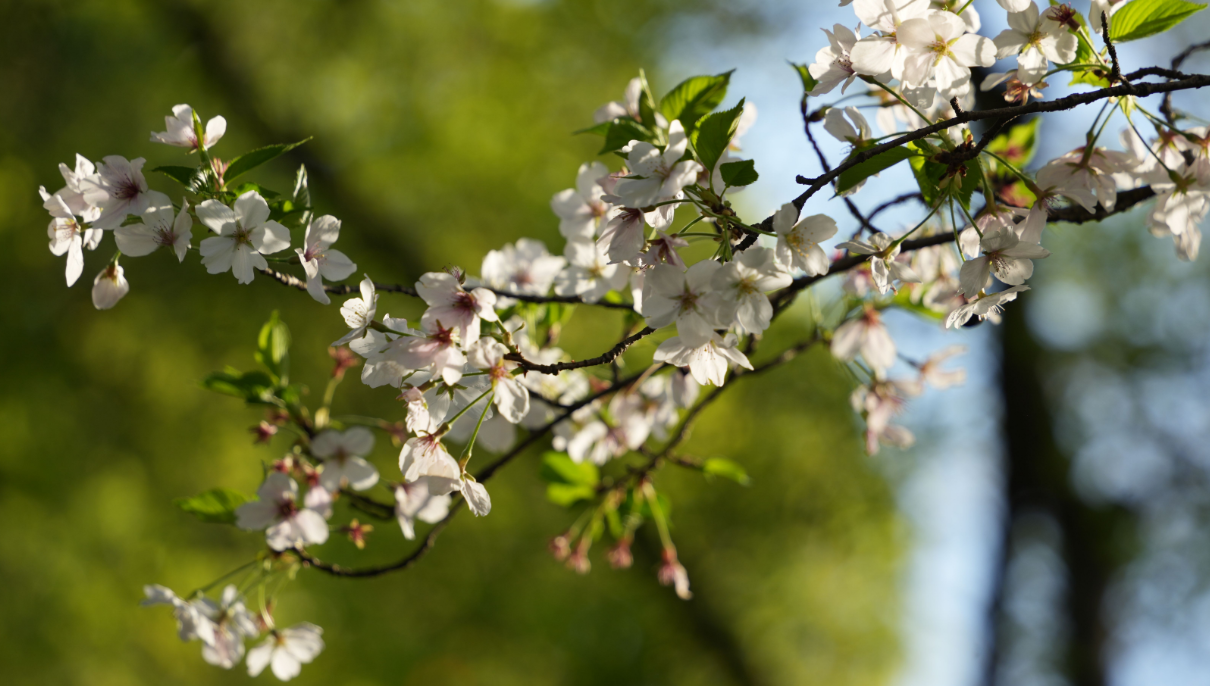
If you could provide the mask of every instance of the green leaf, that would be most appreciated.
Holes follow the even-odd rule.
[[[655,108],[655,101],[649,85],[644,71],[640,68],[639,75],[641,86],[639,102],[639,112],[641,121],[648,126],[655,126],[656,121],[654,112]]]
[[[946,170],[946,166],[932,161],[923,153],[910,158],[910,164],[920,191],[926,204],[931,207],[935,205],[941,194],[940,181]],[[907,147],[919,151],[914,143],[908,143]]]
[[[241,373],[237,370],[229,369],[222,372],[215,372],[208,375],[202,380],[201,384],[204,388],[219,393],[243,399],[250,403],[270,403],[275,385],[274,380],[266,373],[257,371]]]
[[[627,145],[631,140],[638,140],[648,142],[655,142],[655,136],[651,131],[641,124],[631,119],[625,118],[618,118],[612,122],[605,136],[606,140],[598,155],[616,151]]]
[[[970,160],[965,163],[966,172],[959,190],[958,198],[964,208],[969,211],[970,207],[971,198],[974,191],[981,186],[982,180],[982,175],[980,163],[978,157]]]
[[[837,193],[842,194],[850,190],[866,179],[906,159],[918,156],[918,152],[903,146],[889,149],[872,157],[843,172],[838,178]],[[853,155],[859,154],[861,150],[854,150]]]
[[[291,200],[293,207],[288,211],[302,210],[302,214],[299,219],[300,226],[305,227],[309,225],[312,219],[313,214],[311,210],[311,201],[308,182],[308,175],[304,164],[300,166],[297,172]]]
[[[1192,3],[1181,0],[1132,0],[1115,13],[1110,20],[1110,37],[1113,42],[1118,43],[1136,40],[1169,30],[1193,14],[1205,8],[1205,4]]]
[[[725,98],[732,71],[712,76],[697,76],[687,79],[676,86],[661,99],[659,107],[660,111],[669,121],[680,120],[687,134],[695,127],[701,118],[715,109]]]
[[[204,176],[201,169],[192,167],[176,166],[161,166],[153,169],[151,171],[160,173],[171,178],[187,188],[192,192],[197,188],[199,183],[204,183]]]
[[[552,483],[547,486],[547,499],[554,504],[567,507],[581,501],[594,499],[596,495],[595,489],[591,486],[561,483]]]
[[[751,184],[758,180],[759,176],[755,169],[753,160],[743,160],[739,161],[725,163],[720,166],[720,172],[724,183],[729,186],[746,186]]]
[[[288,355],[291,339],[289,330],[285,323],[280,320],[279,313],[275,310],[271,315],[269,321],[264,324],[258,335],[257,350],[255,354],[256,361],[264,366],[269,370],[271,375],[285,384],[288,373],[289,356]]]
[[[818,82],[809,72],[809,65],[805,64],[797,64],[792,62],[790,63],[798,73],[801,79],[803,87],[805,93],[809,94],[817,86]]]
[[[252,500],[247,496],[227,488],[214,488],[198,495],[187,498],[178,498],[173,501],[176,506],[182,510],[193,515],[204,522],[213,523],[234,523],[236,519],[235,510],[241,505]]]
[[[726,478],[744,486],[750,485],[750,478],[744,469],[739,465],[729,460],[721,458],[709,458],[702,464],[702,470],[705,474],[715,476]]]
[[[251,182],[245,182],[236,187],[229,188],[229,191],[237,197],[250,191],[254,191],[267,201],[271,202],[280,197],[280,193],[264,187],[259,184]]]
[[[713,171],[722,155],[727,148],[737,128],[745,101],[741,99],[732,109],[708,115],[701,119],[690,137],[699,159],[707,170]]]
[[[1025,123],[1014,126],[1007,132],[998,136],[989,143],[987,150],[998,155],[1016,167],[1023,168],[1033,159],[1038,141],[1038,127],[1043,119],[1035,118]],[[995,159],[991,159],[988,164],[995,169],[996,165]],[[1012,173],[1005,169],[997,169],[998,173]]]
[[[595,125],[574,131],[572,135],[586,134],[606,136],[613,123],[612,121],[606,121]]]
[[[566,453],[550,451],[544,454],[540,473],[543,479],[552,484],[559,484],[583,486],[593,489],[599,482],[599,471],[596,465],[590,462],[575,463]]]
[[[224,179],[227,183],[252,170],[311,140],[311,136],[301,141],[290,144],[284,144],[272,145],[257,149],[233,159],[230,163],[224,175]]]

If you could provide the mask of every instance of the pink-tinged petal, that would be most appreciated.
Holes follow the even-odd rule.
[[[1031,260],[1027,259],[1008,259],[998,262],[995,272],[996,277],[1001,281],[1009,285],[1021,285],[1033,274],[1033,264]]]
[[[296,512],[293,518],[305,544],[322,544],[328,539],[329,533],[328,526],[321,514],[309,509],[303,509]]]
[[[270,211],[267,202],[255,191],[248,191],[237,198],[233,206],[234,212],[241,226],[248,230],[261,226],[270,217]]]
[[[288,229],[276,221],[268,221],[250,232],[249,238],[254,249],[261,254],[271,254],[288,248],[290,244],[290,234]]]
[[[860,320],[850,320],[839,326],[834,333],[831,348],[832,354],[839,359],[847,361],[854,359],[860,350],[865,330],[864,323]]]
[[[463,481],[461,490],[471,512],[476,516],[484,516],[490,513],[491,507],[491,499],[486,489],[483,485],[469,479]]]
[[[984,256],[965,262],[960,270],[959,287],[963,294],[968,298],[972,298],[982,290],[987,282],[991,269],[989,260]]]
[[[67,248],[67,260],[65,273],[66,281],[68,287],[72,286],[79,278],[83,272],[84,262],[81,237],[77,234],[72,236]]]

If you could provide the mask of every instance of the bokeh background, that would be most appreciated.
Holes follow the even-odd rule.
[[[571,136],[643,66],[659,94],[686,76],[737,68],[728,102],[747,94],[762,114],[744,143],[763,179],[742,196],[741,211],[760,218],[795,194],[794,174],[816,172],[798,121],[799,84],[784,60],[810,61],[824,42],[820,26],[856,23],[849,9],[791,1],[655,0],[389,2],[373,1],[7,0],[0,5],[0,246],[9,259],[0,304],[0,524],[0,682],[18,684],[230,684],[250,678],[203,664],[196,644],[179,643],[167,611],[138,608],[145,582],[189,591],[251,558],[260,537],[194,521],[170,501],[218,485],[250,493],[286,444],[251,445],[260,412],[198,388],[199,378],[226,365],[250,368],[255,332],[273,309],[280,310],[296,341],[291,375],[320,393],[330,367],[323,347],[345,329],[336,311],[261,278],[248,287],[161,254],[124,262],[133,292],[109,313],[92,310],[87,287],[109,253],[90,253],[82,281],[64,289],[61,260],[48,253],[37,185],[59,188],[58,163],[113,154],[178,165],[180,151],[146,141],[175,103],[230,122],[218,156],[313,135],[315,140],[257,172],[264,186],[287,191],[296,165],[307,164],[316,207],[345,222],[339,246],[377,280],[407,282],[427,270],[458,264],[475,271],[486,251],[526,235],[562,246],[548,201],[596,151],[596,140]],[[709,411],[686,450],[739,461],[753,477],[750,488],[667,470],[656,483],[673,501],[674,534],[696,596],[684,603],[655,582],[656,546],[641,535],[633,569],[613,572],[596,553],[592,574],[579,577],[550,558],[545,545],[574,515],[545,501],[535,451],[492,480],[492,516],[457,520],[422,564],[405,573],[359,582],[304,572],[283,594],[279,622],[312,621],[324,627],[328,648],[298,679],[301,684],[978,684],[1210,684],[1210,598],[1207,594],[1210,444],[1210,277],[1204,263],[1178,264],[1169,243],[1148,237],[1137,211],[1103,225],[1057,228],[1027,297],[1010,307],[1004,325],[942,335],[933,324],[898,316],[891,322],[904,350],[919,359],[943,343],[969,344],[967,387],[921,398],[907,419],[921,439],[915,450],[862,454],[844,372],[818,350],[771,376],[744,381]],[[1210,27],[1200,15],[1161,39],[1122,48],[1133,65],[1162,64]],[[324,557],[351,564],[395,559],[405,548],[392,525],[381,522],[364,554],[342,539],[327,544]],[[563,343],[573,354],[594,353],[617,334],[618,320],[580,312]],[[334,411],[392,416],[399,410],[387,394],[348,383]],[[1090,115],[1072,112],[1043,129],[1044,150],[1075,148]],[[889,173],[859,200],[866,208],[903,191],[907,175]],[[997,4],[976,0],[989,36],[1005,24]],[[791,340],[807,326],[802,316],[787,316],[772,339]],[[379,309],[415,317],[415,303],[385,295]],[[373,459],[389,474],[397,452],[381,437]],[[1204,111],[1206,95],[1188,94],[1177,105]],[[839,204],[820,201],[816,210],[850,221]],[[914,222],[896,217],[883,228],[898,231]],[[654,346],[643,343],[632,354],[638,365]]]

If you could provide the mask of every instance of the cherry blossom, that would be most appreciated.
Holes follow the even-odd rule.
[[[515,362],[508,361],[503,358],[508,352],[508,348],[498,341],[487,338],[482,338],[468,348],[467,355],[469,363],[475,368],[485,371],[493,389],[493,403],[503,417],[513,424],[520,423],[528,413],[530,404],[528,389],[510,374],[517,366]]]
[[[113,155],[103,158],[103,162],[97,165],[97,173],[81,179],[80,184],[84,200],[88,205],[100,207],[100,213],[92,228],[115,229],[129,214],[140,215],[147,209],[149,201],[148,186],[141,169],[146,161],[141,157],[130,161],[121,156]]]
[[[800,211],[791,203],[786,203],[774,214],[773,229],[778,235],[776,255],[783,266],[804,271],[809,276],[818,276],[826,273],[830,265],[826,254],[819,244],[835,235],[837,231],[837,226],[834,220],[825,215],[819,214],[808,216],[796,222]]]
[[[869,241],[853,240],[839,244],[838,247],[863,255],[870,255],[870,268],[873,281],[879,292],[885,294],[892,288],[891,283],[896,280],[906,283],[918,283],[922,278],[907,264],[896,259],[901,251],[901,243],[895,242],[886,233],[878,232],[871,235]]]
[[[704,260],[683,271],[671,265],[658,265],[651,269],[645,280],[643,294],[643,309],[647,325],[655,330],[676,323],[679,337],[683,339],[686,345],[694,348],[704,345],[711,339],[714,329],[724,328],[731,317],[726,304],[712,286],[712,279],[722,265],[712,260]]]
[[[1049,18],[1049,12],[1040,15],[1038,8],[1032,1],[1026,2],[1023,10],[1009,12],[1008,17],[1009,29],[1002,31],[994,40],[998,60],[1017,54],[1018,67],[1016,76],[1023,84],[1030,85],[1040,82],[1048,69],[1049,61],[1064,64],[1074,61],[1078,42],[1076,36],[1064,26]]]
[[[754,247],[743,252],[716,271],[712,279],[712,285],[720,294],[724,300],[732,304],[731,310],[735,312],[735,318],[741,330],[746,333],[761,333],[769,327],[774,312],[766,293],[786,287],[792,280],[787,270],[777,259],[773,250],[768,248]]]
[[[151,133],[151,141],[195,150],[199,147],[193,121],[193,110],[188,104],[180,104],[173,107],[173,116],[165,117],[166,132]],[[209,149],[221,139],[226,131],[226,119],[220,115],[210,119],[206,125],[204,135],[204,147]]]
[[[860,353],[870,367],[877,371],[885,371],[894,364],[896,356],[896,347],[877,310],[867,306],[858,317],[847,321],[837,328],[833,336],[831,347],[832,354],[842,360],[853,360]]]
[[[931,77],[939,95],[947,99],[966,93],[969,89],[971,67],[989,67],[995,62],[995,45],[988,39],[968,32],[961,18],[949,12],[929,11],[926,16],[905,21],[898,29],[897,40],[907,51],[902,79],[907,84],[914,87],[923,86]]]
[[[354,426],[343,432],[330,429],[323,431],[312,440],[311,449],[312,455],[323,460],[323,467],[319,480],[320,485],[331,492],[335,492],[346,486],[357,491],[367,490],[377,484],[379,476],[376,468],[363,458],[372,451],[375,442],[373,434],[365,427]]]
[[[283,681],[289,680],[298,675],[303,664],[308,664],[321,653],[325,646],[322,636],[323,630],[314,624],[304,622],[283,630],[273,630],[265,641],[248,651],[246,661],[249,675],[254,677],[259,675],[269,665],[275,677]]]
[[[449,512],[451,498],[448,494],[434,495],[430,489],[430,477],[420,477],[412,482],[399,484],[395,490],[395,513],[404,537],[410,540],[415,538],[414,521],[418,520],[428,523],[435,523],[445,518]]]
[[[688,140],[681,122],[677,120],[672,122],[668,134],[668,143],[663,151],[648,142],[633,141],[621,150],[627,154],[627,164],[631,171],[631,176],[620,179],[616,187],[616,193],[627,208],[643,208],[676,198],[685,186],[693,182],[702,169],[700,164],[692,160],[680,161],[688,146]]]
[[[59,196],[73,214],[78,216],[86,223],[93,222],[98,218],[101,212],[101,208],[89,202],[86,196],[87,187],[84,181],[97,182],[95,165],[89,160],[81,155],[76,154],[76,164],[74,170],[69,168],[64,163],[59,163],[59,170],[65,181],[65,186],[53,194]]]
[[[845,108],[831,108],[826,112],[824,128],[827,132],[839,141],[849,143],[858,148],[871,137],[871,130],[864,117],[856,107],[847,107]]]
[[[204,597],[198,603],[199,611],[209,619],[214,628],[214,636],[211,642],[203,642],[202,653],[203,659],[210,664],[231,670],[243,657],[245,650],[244,642],[245,638],[255,638],[259,633],[255,619],[245,606],[241,595],[235,585],[226,585],[218,603]]]
[[[178,625],[178,635],[182,641],[200,640],[208,644],[214,642],[216,627],[207,614],[202,611],[200,602],[186,602],[169,589],[160,585],[145,585],[144,590],[146,599],[139,604],[146,607],[164,604],[173,607],[173,615]]]
[[[466,358],[459,348],[460,341],[457,329],[444,327],[440,321],[426,322],[422,321],[422,330],[415,335],[400,338],[391,343],[383,354],[383,359],[396,363],[403,368],[411,370],[428,370],[435,376],[441,378],[448,384],[455,384],[462,376]]]
[[[1050,255],[1049,251],[1034,243],[1020,240],[1015,232],[1007,226],[984,232],[979,244],[982,255],[963,264],[960,275],[960,286],[963,293],[967,298],[973,297],[984,288],[993,273],[1003,283],[1011,285],[1021,285],[1033,274],[1033,259],[1041,259]]]
[[[560,295],[574,295],[589,303],[597,302],[611,291],[620,290],[626,285],[630,275],[630,269],[618,264],[611,264],[602,243],[589,241],[569,240],[566,245],[564,253],[567,259],[568,265],[555,279],[555,292]]]
[[[1019,293],[1028,290],[1030,286],[1018,285],[999,292],[980,296],[955,310],[948,315],[945,323],[947,328],[955,328],[963,326],[972,318],[977,316],[981,320],[997,317],[1005,304],[1016,299]]]
[[[482,262],[481,273],[483,283],[493,288],[510,292],[533,295],[543,295],[549,292],[553,282],[566,263],[565,258],[551,255],[541,241],[523,238],[498,250],[489,251]],[[500,298],[500,306],[506,306],[512,301]]]
[[[558,192],[551,198],[551,209],[560,218],[559,231],[567,240],[582,239],[593,239],[609,206],[602,198],[606,191],[599,181],[609,176],[609,170],[600,162],[583,163],[577,172],[576,187]]]
[[[835,87],[843,82],[841,93],[843,94],[852,83],[856,76],[850,55],[854,46],[860,38],[859,30],[852,30],[840,24],[835,24],[832,31],[822,29],[828,38],[829,46],[821,49],[816,53],[815,62],[808,66],[809,73],[817,82],[810,94],[814,96],[820,96],[831,92]]]
[[[361,296],[346,300],[341,309],[341,313],[347,324],[351,329],[347,334],[331,344],[334,348],[364,337],[375,318],[378,298],[374,283],[367,274],[359,285]]]
[[[457,329],[463,345],[470,345],[478,339],[480,334],[480,320],[498,321],[494,308],[497,295],[485,288],[476,288],[469,292],[464,290],[457,277],[445,272],[431,272],[423,275],[416,285],[417,294],[430,306],[421,319],[422,328],[430,332]]]
[[[317,301],[324,304],[329,304],[330,300],[324,288],[324,279],[331,281],[340,281],[350,276],[358,267],[342,252],[331,248],[338,238],[341,226],[341,221],[330,215],[324,215],[309,223],[304,238],[304,247],[295,249],[307,278],[307,291]]]
[[[440,437],[435,434],[424,434],[409,439],[402,448],[399,459],[399,465],[405,482],[412,483],[423,477],[431,477],[428,482],[429,492],[433,495],[443,495],[459,489],[462,470],[443,445]]]
[[[152,190],[149,194],[149,208],[142,213],[143,222],[116,227],[114,232],[115,242],[124,255],[135,257],[148,255],[159,247],[169,247],[175,252],[179,262],[183,262],[188,251],[192,237],[192,217],[189,213],[189,202],[183,198],[181,212],[176,213],[168,196]]]
[[[56,256],[68,255],[65,274],[67,285],[72,286],[79,278],[83,271],[84,262],[83,249],[93,250],[100,244],[103,234],[99,228],[84,229],[61,196],[48,194],[41,186],[39,191],[44,200],[44,205],[50,212],[53,217],[47,228],[50,251]]]
[[[903,48],[898,32],[903,22],[925,16],[929,9],[929,0],[855,0],[854,9],[861,23],[872,29],[875,33],[857,41],[850,51],[852,68],[857,74],[879,77],[889,72],[894,78],[903,80],[905,61],[908,51]]]
[[[695,380],[700,384],[723,385],[730,363],[752,370],[751,364],[743,353],[737,349],[738,339],[735,334],[729,333],[723,336],[713,332],[707,341],[698,345],[693,345],[680,336],[671,337],[659,345],[654,356],[654,360],[680,367],[687,367]]]
[[[310,508],[298,506],[298,484],[286,474],[279,472],[270,472],[257,492],[258,500],[242,504],[236,511],[236,526],[245,530],[265,530],[267,543],[272,549],[280,551],[312,544],[323,544],[328,538],[328,528],[323,516]]]
[[[129,292],[130,287],[124,275],[124,269],[115,262],[112,262],[95,277],[92,292],[92,302],[97,310],[106,310],[115,306],[119,300]]]
[[[265,269],[269,266],[262,255],[276,253],[289,247],[290,234],[286,227],[269,218],[270,212],[267,202],[254,189],[239,196],[231,208],[215,200],[205,200],[195,210],[201,222],[220,235],[202,240],[199,249],[208,272],[214,274],[232,271],[240,284],[250,283],[254,278],[256,269]]]

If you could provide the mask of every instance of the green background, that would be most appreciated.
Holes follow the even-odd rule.
[[[56,163],[115,154],[148,158],[148,166],[183,163],[182,151],[147,142],[174,104],[188,102],[206,118],[223,113],[230,128],[214,153],[225,158],[262,145],[315,136],[314,142],[257,172],[255,180],[284,192],[298,163],[308,164],[316,208],[345,222],[339,247],[378,280],[407,283],[425,271],[459,263],[474,273],[486,251],[527,235],[562,249],[548,198],[572,184],[577,165],[592,158],[597,140],[571,136],[642,67],[656,63],[666,27],[688,11],[749,36],[760,29],[728,14],[726,3],[654,2],[170,2],[9,0],[0,7],[0,249],[8,258],[0,314],[0,348],[5,360],[0,406],[0,665],[5,684],[240,684],[249,677],[204,664],[197,643],[180,644],[166,609],[139,609],[143,583],[163,583],[183,593],[246,561],[262,547],[261,536],[197,522],[173,507],[171,499],[218,486],[254,492],[264,463],[281,455],[286,438],[258,448],[247,431],[262,414],[197,387],[201,376],[227,365],[250,369],[256,331],[272,310],[279,309],[295,337],[292,377],[321,392],[330,364],[323,347],[345,331],[337,311],[262,278],[242,287],[229,275],[207,276],[192,253],[183,266],[165,252],[123,262],[133,290],[112,312],[95,312],[87,294],[113,243],[89,255],[81,282],[65,289],[62,259],[50,255],[36,186],[60,187]],[[772,376],[744,381],[706,414],[686,448],[688,454],[733,458],[752,474],[751,488],[666,469],[655,484],[674,501],[673,532],[696,597],[685,603],[657,583],[654,531],[642,531],[633,569],[614,572],[594,549],[592,573],[581,578],[552,559],[545,546],[575,515],[544,501],[537,451],[518,460],[490,483],[495,509],[483,520],[460,515],[422,564],[404,573],[358,582],[305,571],[281,598],[279,624],[310,620],[324,627],[328,648],[297,680],[303,684],[618,684],[867,684],[887,682],[899,663],[899,573],[907,538],[889,486],[862,454],[845,380],[828,356],[817,350]],[[394,559],[406,549],[396,527],[380,522],[365,553],[338,539],[319,550],[325,558],[353,565]],[[599,352],[617,336],[618,318],[581,311],[564,346],[575,355]],[[401,418],[393,392],[343,385],[334,411]],[[395,473],[396,451],[382,435],[372,458],[388,478]],[[415,317],[417,303],[386,294],[378,311]],[[772,342],[793,340],[798,325],[787,317]],[[632,365],[650,356],[654,343],[636,346]],[[167,179],[151,177],[152,187],[178,194]]]

